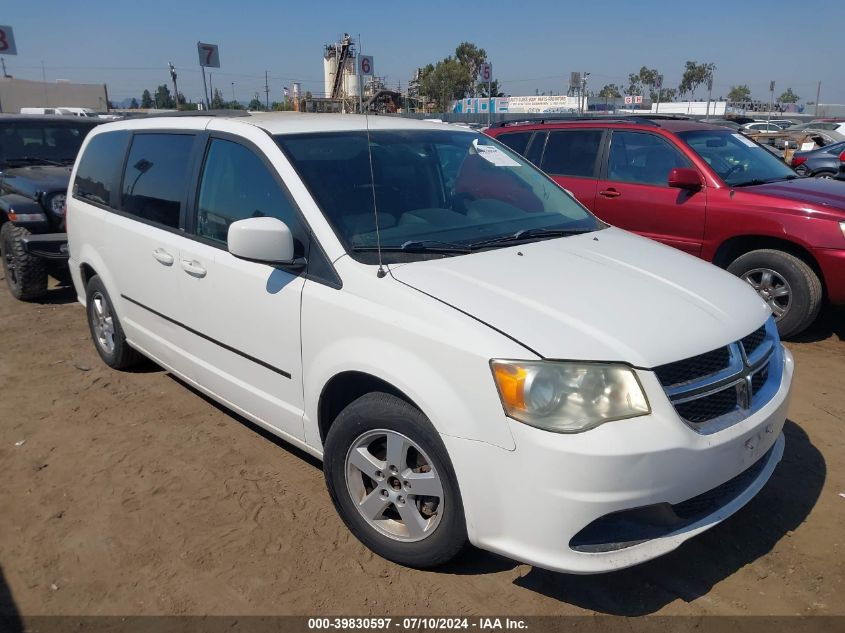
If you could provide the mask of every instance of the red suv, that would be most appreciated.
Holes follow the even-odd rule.
[[[496,124],[485,132],[534,162],[596,215],[611,224],[660,241],[712,262],[749,282],[772,309],[782,336],[795,335],[811,324],[817,316],[824,296],[833,304],[845,305],[845,184],[833,180],[803,179],[759,144],[729,129],[685,119],[632,117],[618,119],[562,120]]]

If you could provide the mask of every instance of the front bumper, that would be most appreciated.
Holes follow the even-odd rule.
[[[69,255],[67,237],[67,233],[53,233],[49,234],[34,234],[23,237],[22,240],[26,252],[31,255],[54,261],[63,262],[67,262]]]
[[[782,433],[787,410],[794,365],[791,354],[784,349],[782,381],[774,396],[746,419],[710,435],[699,434],[682,422],[667,398],[651,397],[663,390],[652,372],[638,372],[651,401],[652,415],[609,423],[583,433],[566,435],[551,433],[509,420],[516,445],[515,451],[507,451],[479,442],[444,436],[460,485],[470,540],[477,546],[542,568],[571,573],[598,573],[632,566],[672,551],[688,539],[716,525],[747,503],[767,482],[781,458],[785,444]],[[757,465],[748,478],[739,478],[742,488],[725,497],[706,514],[658,536],[602,551],[583,551],[572,539],[588,526],[608,515],[659,504],[681,505],[719,487]],[[626,534],[620,534],[619,542],[625,542]]]

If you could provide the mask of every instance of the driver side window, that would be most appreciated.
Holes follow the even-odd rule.
[[[692,166],[678,150],[663,139],[653,134],[639,132],[613,131],[608,161],[607,176],[608,180],[658,186],[667,186],[669,172],[674,168],[687,168]]]
[[[294,206],[262,160],[249,149],[235,142],[213,137],[208,149],[199,190],[197,213],[194,226],[195,234],[223,245],[227,244],[228,228],[235,221],[253,217],[276,217],[287,224],[295,238],[300,235],[298,218]]]

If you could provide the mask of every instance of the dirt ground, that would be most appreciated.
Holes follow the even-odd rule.
[[[370,554],[344,527],[330,503],[318,462],[223,410],[151,364],[129,374],[110,370],[99,360],[90,341],[83,312],[69,289],[54,288],[44,304],[16,303],[0,282],[0,533],[0,607],[28,615],[240,614],[505,615],[602,613],[611,614],[845,614],[845,432],[845,314],[828,311],[820,324],[798,342],[788,344],[797,359],[796,382],[789,415],[786,456],[761,494],[734,517],[667,556],[630,570],[590,577],[555,574],[473,550],[447,569],[426,573],[400,567]]]

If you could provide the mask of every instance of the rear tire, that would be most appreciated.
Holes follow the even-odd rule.
[[[442,440],[426,417],[408,402],[390,394],[375,392],[360,397],[345,408],[331,426],[324,448],[324,474],[333,503],[348,528],[363,544],[382,557],[400,564],[417,568],[434,568],[458,556],[467,543],[467,536],[463,508],[455,474]]]
[[[838,173],[830,171],[820,171],[811,175],[815,178],[824,179],[834,179]]]
[[[26,252],[22,239],[32,233],[28,229],[16,225],[11,222],[6,222],[0,230],[0,255],[7,284],[12,295],[16,298],[23,301],[31,301],[43,297],[47,291],[48,276],[46,265],[42,259],[31,255]]]
[[[752,285],[764,301],[768,303],[775,317],[780,335],[784,338],[797,335],[812,324],[818,315],[822,304],[822,285],[817,275],[807,263],[792,254],[772,249],[761,249],[746,253],[735,260],[726,269]]]
[[[117,369],[124,369],[135,365],[143,358],[140,353],[128,345],[123,331],[111,301],[103,283],[99,276],[95,275],[88,282],[86,288],[86,309],[89,327],[94,345],[102,360],[110,367]]]

